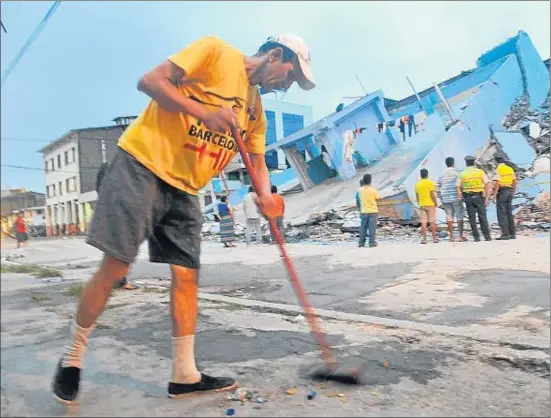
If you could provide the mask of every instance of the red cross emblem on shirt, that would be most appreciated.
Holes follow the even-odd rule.
[[[192,144],[184,144],[184,148],[192,150],[198,154],[197,159],[198,162],[201,162],[206,155],[214,159],[212,170],[221,170],[230,162],[233,157],[231,153],[221,148],[218,152],[207,151],[207,143],[203,143],[199,146]]]

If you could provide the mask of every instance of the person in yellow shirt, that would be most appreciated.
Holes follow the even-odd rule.
[[[503,155],[499,154],[494,157],[498,165],[496,168],[496,177],[494,181],[494,197],[496,204],[497,217],[502,233],[501,237],[496,239],[500,240],[516,239],[516,234],[514,218],[512,208],[512,202],[516,191],[517,183],[517,179],[513,168],[506,164]]]
[[[439,241],[436,230],[436,209],[437,205],[436,184],[428,178],[429,174],[427,169],[421,169],[420,172],[421,179],[415,186],[417,201],[421,210],[422,236],[421,244],[426,244],[427,224],[430,223],[434,243],[438,243]]]
[[[490,197],[489,190],[489,181],[484,171],[475,166],[475,157],[466,155],[465,160],[466,168],[460,173],[457,184],[457,190],[460,200],[464,200],[469,219],[469,221],[475,242],[480,242],[480,237],[476,221],[477,214],[481,229],[486,241],[491,241],[490,231],[486,211],[486,207],[488,206]]]
[[[380,200],[380,195],[377,189],[371,186],[372,178],[371,174],[365,174],[363,177],[363,184],[358,191],[357,200],[359,200],[360,218],[361,220],[359,242],[359,247],[365,247],[366,237],[368,230],[369,232],[369,247],[377,247],[376,234],[378,214],[378,205],[377,200]]]
[[[315,87],[308,48],[301,38],[291,33],[266,41],[253,56],[248,56],[217,37],[207,36],[187,46],[144,75],[138,83],[138,89],[151,98],[146,108],[121,136],[117,152],[103,181],[86,242],[104,252],[103,262],[82,293],[70,340],[57,366],[53,387],[54,396],[63,403],[73,403],[78,396],[83,357],[91,329],[104,308],[114,285],[125,276],[143,241],[149,240],[150,261],[169,264],[172,273],[171,306],[172,328],[172,376],[168,385],[168,395],[172,398],[201,393],[234,389],[237,385],[233,379],[208,376],[197,371],[194,353],[195,332],[197,313],[197,271],[199,267],[202,215],[197,193],[234,158],[238,150],[232,130],[239,129],[260,183],[256,202],[266,217],[277,216],[279,208],[271,192],[269,175],[265,162],[265,146],[266,120],[259,93],[286,90],[296,81],[305,91]]]

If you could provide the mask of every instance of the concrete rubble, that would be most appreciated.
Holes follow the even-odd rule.
[[[509,131],[520,131],[525,137],[528,142],[534,149],[538,155],[545,154],[549,154],[550,150],[550,97],[548,93],[546,100],[539,109],[530,110],[527,96],[523,96],[517,99],[512,106],[510,111],[503,121],[503,126]]]

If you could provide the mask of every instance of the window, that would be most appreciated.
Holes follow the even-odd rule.
[[[50,162],[46,161],[44,163],[44,169],[47,174],[49,171],[49,163]]]
[[[50,186],[51,195],[52,197],[56,195],[56,188],[55,184]]]
[[[51,167],[51,171],[55,171],[55,167],[54,160],[53,158],[51,160],[50,158],[51,165],[50,163]]]
[[[68,193],[77,191],[76,190],[76,177],[77,176],[66,179],[66,192]]]
[[[60,168],[61,168],[61,157],[60,153],[57,157],[57,167]]]
[[[48,197],[52,196],[50,194],[50,186],[46,186],[46,196]]]
[[[71,160],[72,162],[76,162],[76,149],[77,148],[73,147],[71,149]]]
[[[59,194],[60,196],[63,195],[62,184],[61,180],[58,184]]]
[[[273,111],[265,111],[267,122],[267,126],[265,138],[266,138],[266,145],[269,145],[277,141],[276,127],[275,114]],[[278,156],[277,151],[271,151],[266,153],[265,158],[266,164],[269,169],[278,169]]]
[[[70,161],[69,160],[69,151],[65,151],[64,154],[65,165],[68,165]]]

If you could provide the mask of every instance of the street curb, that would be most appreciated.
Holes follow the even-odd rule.
[[[436,334],[473,340],[505,346],[510,346],[525,350],[531,349],[549,351],[550,345],[548,339],[527,334],[513,335],[506,330],[492,330],[488,328],[479,330],[465,329],[450,326],[426,324],[412,321],[383,318],[368,315],[356,314],[320,309],[313,309],[320,318],[371,324],[390,329],[402,329],[421,332],[427,334]],[[203,292],[199,292],[199,299],[214,302],[220,302],[237,305],[254,309],[262,309],[305,315],[302,307],[295,305],[282,304],[238,298]],[[497,335],[488,335],[491,331]]]

